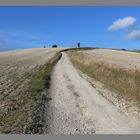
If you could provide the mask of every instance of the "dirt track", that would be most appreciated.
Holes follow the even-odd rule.
[[[47,133],[50,134],[91,134],[98,133],[96,134],[102,133],[115,134],[113,133],[121,134],[130,133],[128,134],[140,133],[140,127],[139,123],[126,115],[120,110],[110,102],[103,97],[96,89],[89,84],[89,82],[82,78],[77,71],[73,66],[69,60],[69,59],[65,53],[63,53],[62,58],[58,61],[52,74],[52,79],[51,83],[50,94],[48,98],[49,99],[46,105],[46,109]]]

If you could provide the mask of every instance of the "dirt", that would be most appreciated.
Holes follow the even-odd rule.
[[[97,89],[95,85],[93,85],[86,79],[82,77],[79,73],[73,66],[68,57],[66,53],[62,53],[62,57],[56,65],[52,74],[52,78],[51,85],[48,97],[49,101],[46,105],[46,122],[47,126],[46,133],[49,134],[131,134],[140,133],[140,127],[139,120],[133,118],[119,108],[109,100],[103,96],[103,94]],[[109,57],[104,55],[103,57]],[[126,61],[123,58],[122,61]],[[112,57],[113,60],[113,54]]]

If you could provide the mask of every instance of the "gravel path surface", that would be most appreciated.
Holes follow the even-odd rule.
[[[93,133],[102,134],[129,134],[140,133],[140,125],[137,121],[133,120],[122,112],[114,105],[103,97],[95,88],[91,86],[88,81],[81,77],[77,71],[73,66],[65,53],[62,53],[62,57],[56,65],[52,74],[52,78],[50,90],[50,94],[47,96],[48,101],[46,105],[46,118],[47,128],[46,133],[51,134],[95,134]]]

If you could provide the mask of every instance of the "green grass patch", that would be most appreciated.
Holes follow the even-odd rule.
[[[38,93],[44,90],[44,89],[49,87],[50,78],[51,72],[56,62],[60,59],[61,55],[61,53],[56,53],[56,54],[53,58],[48,61],[48,63],[42,66],[40,66],[39,70],[33,74],[32,73],[32,77],[29,83],[28,84],[28,91],[32,94],[30,95],[37,96],[38,96]]]

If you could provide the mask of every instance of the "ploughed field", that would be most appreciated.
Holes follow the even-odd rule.
[[[39,48],[41,49],[36,49],[20,50],[10,51],[0,52],[0,133],[19,133],[23,132],[23,127],[25,126],[25,122],[27,122],[28,117],[31,112],[30,108],[32,103],[30,103],[28,95],[25,91],[29,81],[30,81],[32,74],[37,71],[40,67],[47,63],[56,53],[56,52],[60,50],[61,49],[53,49]]]

